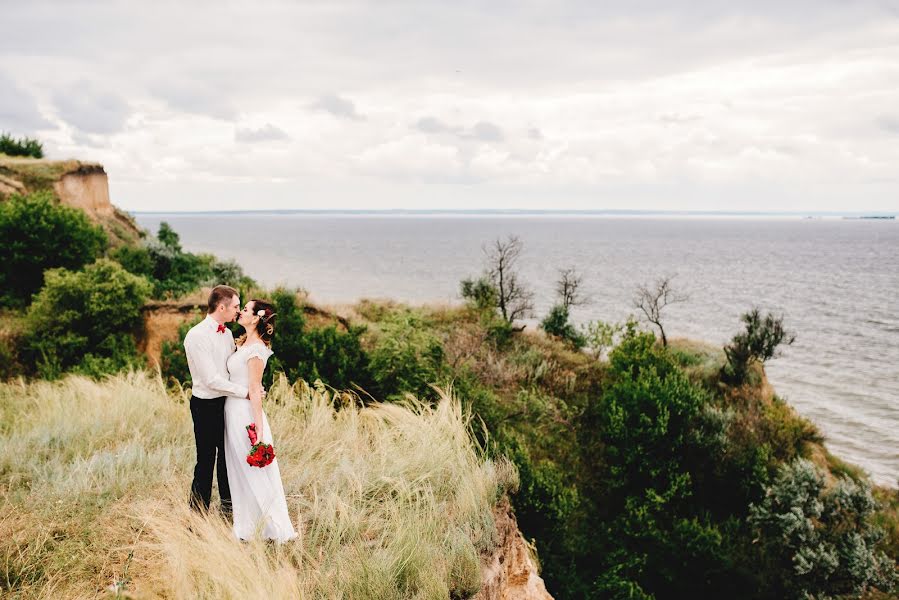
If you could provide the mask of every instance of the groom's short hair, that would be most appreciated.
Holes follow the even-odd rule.
[[[210,314],[216,311],[219,304],[229,300],[238,294],[237,290],[227,285],[218,285],[213,288],[208,299],[208,313]]]

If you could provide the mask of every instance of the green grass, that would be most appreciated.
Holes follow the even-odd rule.
[[[273,427],[290,512],[300,538],[279,548],[262,543],[239,544],[219,517],[197,517],[185,507],[192,469],[193,437],[185,395],[166,391],[160,379],[136,372],[98,382],[73,376],[59,382],[11,383],[0,385],[0,596],[15,598],[94,598],[112,586],[136,597],[207,598],[444,598],[474,594],[481,582],[479,555],[496,545],[492,508],[503,493],[517,485],[517,475],[508,461],[490,461],[471,441],[468,418],[457,400],[445,394],[431,407],[411,399],[403,405],[376,404],[361,409],[351,398],[279,380],[268,393],[265,407]]]

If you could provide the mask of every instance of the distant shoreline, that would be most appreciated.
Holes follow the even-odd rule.
[[[128,211],[135,215],[149,216],[156,215],[175,215],[179,216],[202,215],[321,215],[348,216],[543,216],[593,216],[616,217],[765,217],[814,219],[819,218],[831,218],[861,220],[895,220],[899,212],[860,211],[844,212],[826,211],[814,212],[712,211],[654,211],[632,210],[544,210],[510,209],[379,209],[260,209],[256,210],[187,211]]]

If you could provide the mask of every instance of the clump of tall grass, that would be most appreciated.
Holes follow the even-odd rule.
[[[229,598],[257,595],[274,598],[462,598],[478,590],[481,574],[479,555],[496,545],[492,508],[504,491],[517,485],[517,475],[509,462],[488,460],[472,440],[468,417],[451,393],[441,392],[439,401],[429,405],[410,398],[402,404],[375,404],[362,408],[346,396],[300,382],[291,387],[282,377],[269,391],[266,401],[291,516],[300,537],[283,545],[234,541],[228,525],[214,513],[202,517],[186,509],[193,459],[191,420],[184,396],[167,392],[158,378],[136,372],[97,382],[73,375],[59,382],[12,383],[0,385],[0,596],[90,598],[111,589],[126,597]]]

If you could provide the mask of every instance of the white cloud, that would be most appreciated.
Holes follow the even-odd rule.
[[[7,7],[0,53],[0,128],[28,133],[40,130],[53,154],[104,160],[113,179],[128,183],[129,195],[117,200],[129,208],[146,208],[142,187],[181,182],[189,190],[175,207],[230,193],[228,183],[273,183],[321,195],[270,193],[272,207],[430,206],[433,201],[475,206],[700,208],[847,208],[864,198],[870,208],[896,208],[899,185],[893,172],[899,160],[899,17],[883,3],[798,0],[791,2],[596,3],[584,2],[453,5],[425,1],[400,7],[362,2],[262,3],[250,14],[241,5],[174,4],[20,3]],[[198,193],[203,184],[217,193]],[[39,41],[29,31],[46,32]]]

